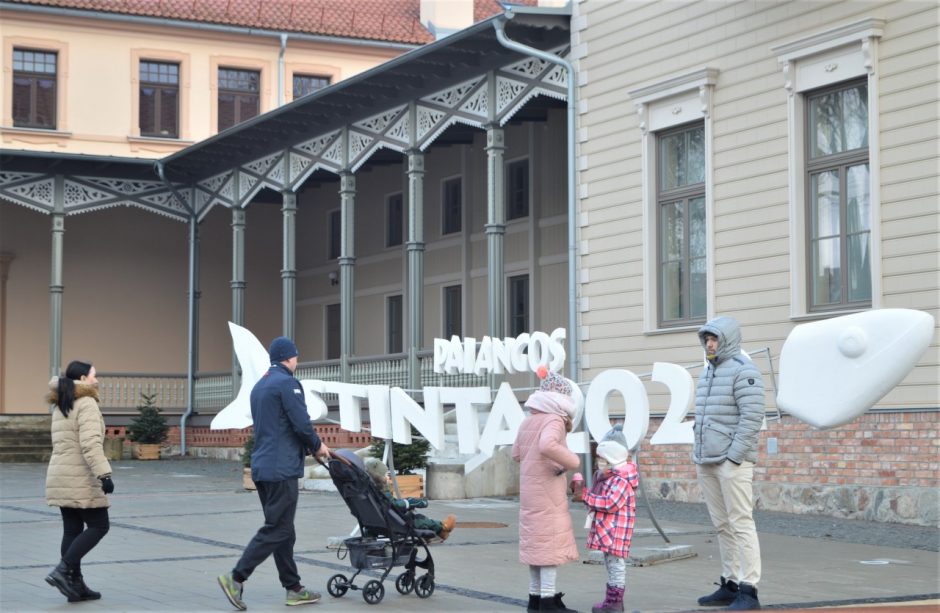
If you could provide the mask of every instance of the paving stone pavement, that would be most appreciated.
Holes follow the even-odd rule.
[[[44,504],[44,464],[0,464],[0,609],[4,611],[234,611],[216,584],[216,575],[228,571],[263,520],[256,494],[242,490],[238,463],[176,457],[158,462],[114,461],[116,493],[112,496],[111,531],[82,564],[87,584],[103,593],[103,600],[70,604],[43,580],[58,558],[61,524],[58,509]],[[766,609],[789,609],[880,604],[889,610],[918,603],[918,610],[940,611],[940,530],[936,527],[915,527],[773,513],[757,513],[764,567],[759,596]],[[385,583],[385,598],[376,605],[368,605],[357,590],[337,599],[326,594],[326,580],[335,573],[351,574],[348,561],[326,547],[328,539],[350,533],[356,522],[336,493],[302,493],[299,500],[295,556],[306,586],[323,593],[323,599],[305,610],[442,612],[519,611],[524,607],[528,583],[528,569],[518,562],[517,500],[495,498],[432,502],[427,514],[438,519],[454,512],[459,524],[448,542],[432,546],[437,588],[428,599],[399,595],[394,588],[395,568]],[[719,573],[717,544],[703,505],[652,502],[656,516],[673,544],[691,545],[696,557],[627,569],[626,611],[667,612],[696,610],[696,598],[711,591]],[[603,594],[606,575],[603,566],[574,563],[559,568],[559,586],[569,607],[588,612]],[[284,597],[272,560],[267,560],[246,583],[245,598],[249,611],[284,611]],[[639,509],[634,550],[666,546],[643,509]],[[583,508],[571,506],[582,558],[587,561]]]

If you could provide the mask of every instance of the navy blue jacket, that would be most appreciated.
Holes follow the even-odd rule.
[[[299,478],[303,476],[304,460],[306,453],[315,453],[322,443],[313,428],[307,411],[301,384],[283,364],[275,362],[253,388],[250,397],[251,412],[253,421],[254,447],[251,457],[252,480],[270,482]]]

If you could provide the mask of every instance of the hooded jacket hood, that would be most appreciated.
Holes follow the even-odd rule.
[[[100,401],[99,392],[97,386],[84,383],[78,381],[74,381],[75,391],[75,400],[86,397],[93,398],[96,402]],[[53,376],[48,383],[49,389],[45,398],[49,404],[57,404],[58,398],[58,388],[59,376]]]
[[[741,336],[740,327],[736,319],[728,316],[720,316],[709,321],[698,330],[698,336],[703,349],[705,348],[705,334],[715,335],[718,339],[718,347],[715,361],[719,363],[740,353]]]

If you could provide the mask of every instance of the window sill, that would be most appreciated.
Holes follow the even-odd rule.
[[[849,309],[825,311],[807,313],[799,315],[791,315],[789,321],[798,322],[822,320],[841,316],[863,312],[870,310],[873,307],[867,306],[869,307],[864,307]]]
[[[178,151],[194,143],[195,141],[188,139],[139,136],[128,136],[127,140],[133,153],[142,150],[152,151],[161,153]]]
[[[644,331],[644,336],[653,336],[674,333],[682,333],[697,332],[704,323],[664,328],[660,328]]]
[[[73,136],[71,132],[61,131],[54,129],[28,128],[21,127],[3,126],[0,130],[4,142],[8,142],[19,141],[34,144],[54,144],[62,146]]]

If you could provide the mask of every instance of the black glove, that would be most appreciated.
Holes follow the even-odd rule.
[[[100,478],[102,489],[105,494],[109,494],[113,493],[114,489],[114,484],[110,476]]]

